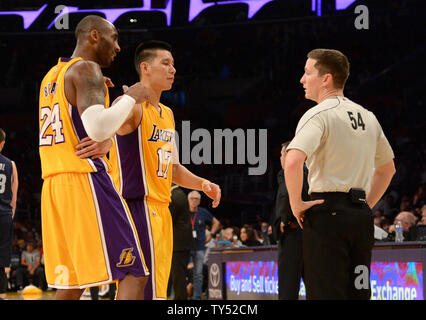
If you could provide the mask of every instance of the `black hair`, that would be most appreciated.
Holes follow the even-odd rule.
[[[166,42],[157,40],[151,40],[149,41],[143,42],[138,45],[135,51],[134,59],[134,63],[136,71],[140,76],[140,63],[145,61],[149,61],[156,57],[156,49],[168,50],[166,51],[172,52],[172,48],[170,44]]]

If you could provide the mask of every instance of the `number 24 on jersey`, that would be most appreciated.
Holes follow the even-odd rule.
[[[60,112],[59,105],[57,102],[52,109],[48,106],[41,108],[40,113],[40,121],[43,121],[40,132],[39,141],[39,146],[51,146],[54,138],[55,144],[62,143],[66,140],[62,132],[63,125],[60,116]],[[50,126],[55,135],[46,133]]]

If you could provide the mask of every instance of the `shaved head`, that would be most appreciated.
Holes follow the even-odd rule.
[[[102,17],[95,15],[88,15],[79,22],[75,30],[75,36],[77,40],[77,44],[73,54],[75,56],[80,56],[96,62],[102,67],[109,67],[115,57],[121,50],[118,44],[118,32],[114,25]]]
[[[111,27],[115,29],[115,27],[107,20],[99,16],[95,15],[89,15],[85,17],[78,23],[78,24],[75,30],[75,36],[78,42],[80,40],[94,29],[98,31],[100,33],[104,33],[101,31],[103,31]]]

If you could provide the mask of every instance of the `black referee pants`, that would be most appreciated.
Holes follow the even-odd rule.
[[[325,299],[329,300],[340,299],[356,299],[369,300],[371,295],[370,282],[370,271],[371,255],[374,242],[374,227],[372,213],[369,207],[365,204],[358,204],[351,201],[349,193],[335,193],[315,194],[311,195],[311,199],[324,199],[325,203],[313,207],[306,212],[303,233],[304,278],[306,289],[307,299]]]

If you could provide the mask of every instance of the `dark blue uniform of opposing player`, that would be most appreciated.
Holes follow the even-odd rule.
[[[13,227],[12,222],[16,208],[16,202],[18,183],[17,171],[14,162],[1,154],[0,155],[0,299],[4,298],[7,287],[7,278],[5,272],[5,267],[10,267],[13,235]],[[5,144],[6,133],[0,128],[0,152],[1,152]]]

